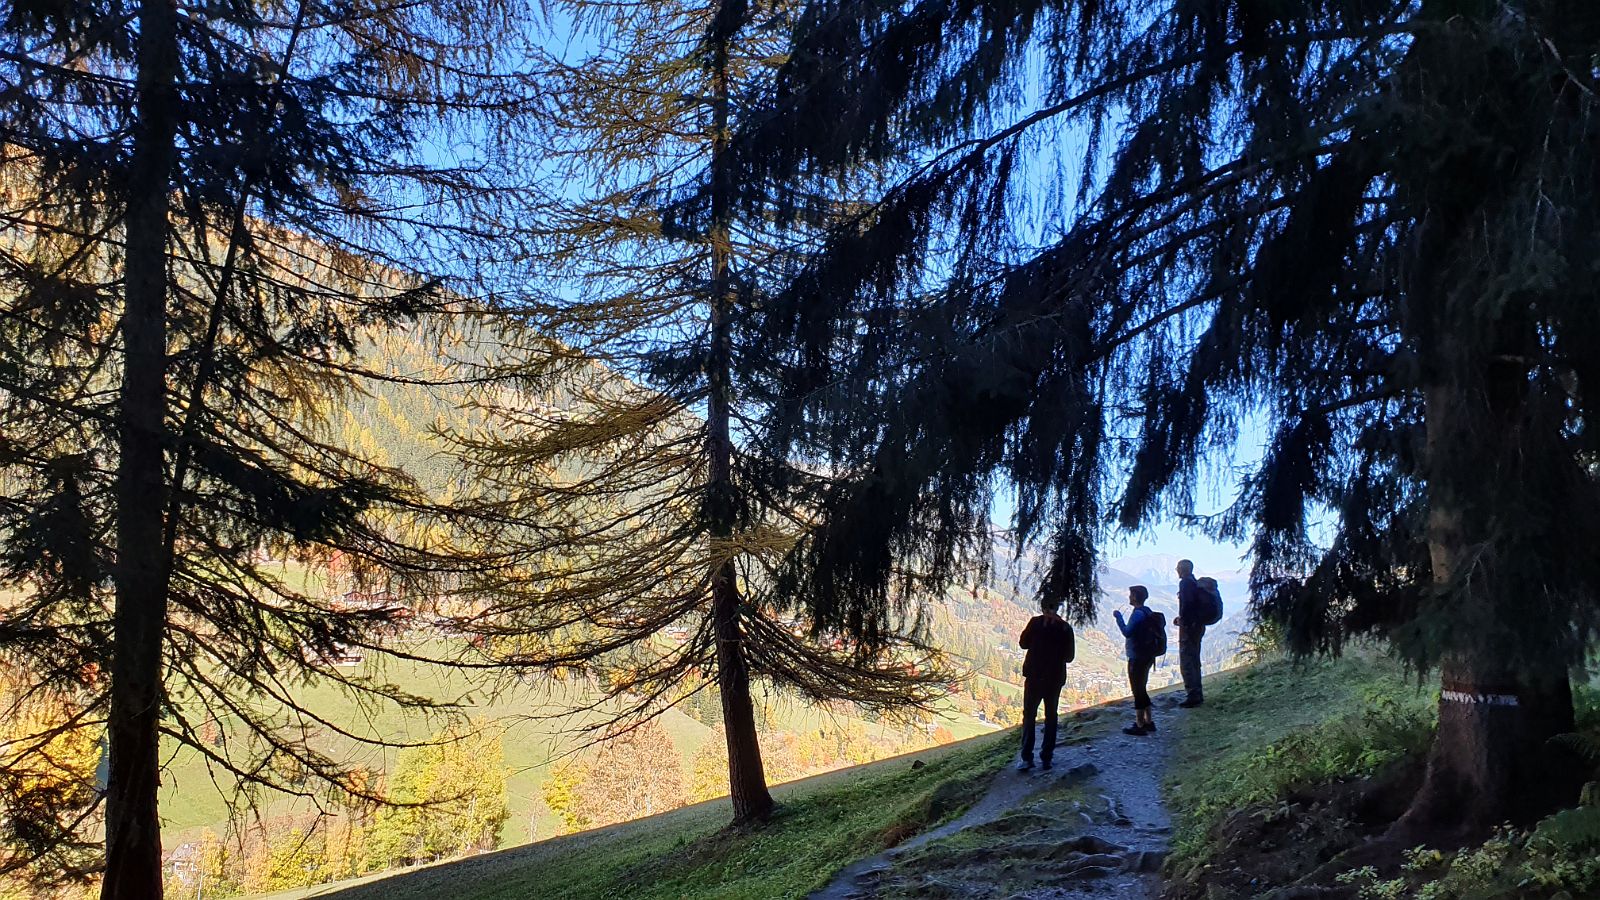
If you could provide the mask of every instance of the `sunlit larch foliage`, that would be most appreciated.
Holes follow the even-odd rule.
[[[748,88],[783,59],[788,6],[673,2],[620,6],[558,5],[552,21],[554,51],[545,58],[546,121],[530,138],[551,192],[541,223],[540,265],[549,297],[524,306],[520,321],[542,337],[488,372],[481,401],[492,428],[459,436],[481,496],[477,544],[487,552],[471,582],[487,620],[461,623],[485,635],[484,647],[513,669],[580,673],[603,689],[602,716],[589,720],[597,736],[616,734],[715,684],[723,707],[735,816],[742,821],[765,819],[770,809],[752,712],[751,685],[813,700],[845,700],[884,710],[927,703],[950,678],[923,639],[921,621],[910,605],[870,628],[824,626],[804,607],[773,602],[771,568],[814,521],[809,494],[792,486],[825,483],[836,474],[754,452],[748,421],[761,414],[778,372],[747,340],[758,309],[805,236],[778,233],[758,207],[736,217],[724,189],[701,211],[662,213],[688,184],[726,178],[720,161],[727,133],[743,116]],[[817,194],[818,217],[837,216],[858,176],[848,173]]]

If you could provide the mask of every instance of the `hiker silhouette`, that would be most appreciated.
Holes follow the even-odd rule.
[[[1023,665],[1024,686],[1021,760],[1019,770],[1032,769],[1034,762],[1035,724],[1039,705],[1043,703],[1045,714],[1043,742],[1039,752],[1042,768],[1051,769],[1058,728],[1058,710],[1060,694],[1065,681],[1066,667],[1075,658],[1075,639],[1073,629],[1058,613],[1059,605],[1043,605],[1043,611],[1028,622],[1019,638],[1019,644],[1026,652]]]
[[[1175,623],[1179,629],[1179,663],[1187,698],[1178,705],[1186,709],[1203,705],[1203,693],[1201,659],[1201,645],[1210,616],[1210,592],[1203,590],[1193,573],[1193,562],[1182,558],[1176,565],[1176,572],[1179,578],[1178,594],[1179,608]]]
[[[1149,593],[1144,585],[1134,585],[1129,587],[1129,603],[1134,609],[1125,622],[1121,609],[1115,611],[1114,615],[1118,628],[1125,638],[1125,652],[1128,662],[1128,676],[1136,714],[1135,724],[1123,729],[1126,734],[1140,736],[1156,731],[1148,688],[1148,679],[1156,658],[1166,653],[1166,625],[1164,616],[1146,607]]]

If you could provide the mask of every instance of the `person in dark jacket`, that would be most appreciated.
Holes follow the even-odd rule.
[[[1179,652],[1180,670],[1187,697],[1178,705],[1186,709],[1203,705],[1203,693],[1201,659],[1201,646],[1206,626],[1208,601],[1193,574],[1193,562],[1184,558],[1177,563],[1176,572],[1179,577],[1178,596],[1179,606],[1178,615],[1174,622],[1179,627]]]
[[[1138,736],[1150,734],[1156,730],[1148,690],[1148,679],[1156,658],[1147,651],[1148,645],[1141,639],[1140,630],[1145,627],[1151,614],[1146,605],[1149,590],[1140,584],[1129,587],[1129,603],[1134,609],[1125,622],[1121,610],[1116,610],[1114,616],[1119,629],[1125,638],[1125,652],[1128,662],[1128,676],[1136,714],[1136,723],[1123,729],[1125,733]]]
[[[1033,768],[1036,715],[1042,701],[1045,713],[1044,731],[1040,757],[1042,768],[1050,770],[1057,736],[1059,699],[1066,675],[1066,665],[1075,658],[1075,639],[1072,627],[1058,615],[1059,605],[1044,606],[1042,614],[1032,618],[1021,633],[1019,644],[1026,652],[1023,664],[1024,687],[1021,759],[1020,771]]]

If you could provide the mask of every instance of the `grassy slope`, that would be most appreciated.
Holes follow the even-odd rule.
[[[979,674],[976,679],[986,685],[997,690],[1002,694],[1020,702],[1023,696],[1023,690],[1020,686],[985,675]]]
[[[502,832],[502,847],[523,844],[552,834],[558,824],[540,799],[540,787],[556,756],[573,741],[574,718],[540,718],[581,699],[561,691],[519,686],[492,698],[473,692],[464,678],[397,661],[379,667],[370,660],[359,670],[363,675],[394,684],[417,695],[441,698],[460,698],[474,718],[504,729],[502,742],[508,770],[507,797],[511,814]],[[205,827],[222,832],[229,817],[228,775],[219,775],[215,785],[205,761],[197,751],[168,746],[162,801],[165,845],[173,847],[196,836]],[[307,687],[301,697],[324,716],[357,733],[380,735],[389,741],[426,740],[437,726],[421,717],[391,709],[375,713],[364,709],[347,694],[332,687]],[[714,732],[678,710],[670,710],[661,719],[672,738],[687,776],[694,754]],[[778,701],[772,708],[772,726],[790,732],[838,725],[838,715],[795,701]],[[394,763],[394,751],[384,752],[343,739],[329,739],[341,757],[384,770]],[[941,722],[959,739],[990,732],[987,726],[947,705],[941,712]],[[266,799],[261,814],[268,817],[306,808],[303,804],[282,797]],[[869,733],[882,732],[883,726],[867,723]]]
[[[725,800],[712,801],[639,821],[395,875],[274,896],[282,898],[331,897],[340,900],[419,900],[444,896],[460,900],[511,900],[531,897],[570,900],[624,896],[636,900],[694,897],[709,900],[774,900],[807,895],[840,868],[958,812],[980,795],[990,776],[1012,758],[1015,729],[799,781],[775,789],[781,812],[767,828],[742,833],[723,830],[731,812]],[[914,769],[913,759],[926,764]]]
[[[1201,712],[1186,719],[1169,773],[1168,793],[1177,827],[1167,896],[1213,900],[1264,896],[1273,888],[1290,887],[1283,896],[1312,896],[1359,887],[1362,898],[1435,898],[1439,900],[1600,897],[1600,821],[1591,810],[1566,810],[1525,830],[1498,830],[1481,845],[1445,853],[1370,843],[1409,800],[1399,781],[1385,781],[1405,773],[1407,761],[1415,778],[1433,734],[1438,687],[1430,681],[1421,688],[1392,662],[1359,654],[1341,661],[1312,663],[1297,668],[1279,661],[1218,681]],[[1592,683],[1574,685],[1578,727],[1600,746],[1600,696]],[[1345,851],[1366,849],[1355,861],[1345,858],[1345,873],[1325,871],[1322,865]],[[1383,804],[1364,813],[1359,811],[1369,799]],[[1317,883],[1303,882],[1313,872]]]
[[[1419,687],[1395,662],[1367,653],[1353,653],[1339,660],[1273,661],[1217,677],[1208,684],[1206,705],[1179,720],[1178,742],[1168,768],[1167,792],[1175,823],[1174,860],[1178,867],[1204,861],[1208,831],[1230,810],[1272,799],[1287,787],[1282,781],[1316,766],[1316,759],[1273,757],[1275,743],[1294,733],[1312,734],[1311,728],[1357,728],[1360,715],[1382,709],[1422,715],[1437,701],[1433,686]],[[1339,752],[1338,741],[1326,740],[1330,753]],[[1328,765],[1341,765],[1348,761],[1329,755]]]

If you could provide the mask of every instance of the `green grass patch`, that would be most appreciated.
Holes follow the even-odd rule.
[[[996,690],[1003,695],[1013,699],[1020,703],[1023,697],[1023,690],[1020,686],[985,675],[980,673],[977,677],[978,682]]]
[[[513,847],[552,836],[562,823],[542,801],[541,788],[556,759],[580,740],[576,732],[593,714],[561,712],[595,702],[593,691],[577,683],[510,684],[497,693],[478,688],[468,674],[372,654],[349,674],[392,685],[410,694],[455,702],[471,720],[501,735],[507,773],[506,796],[510,814],[500,833],[500,847]],[[161,801],[164,846],[174,847],[198,838],[205,829],[227,835],[231,816],[241,825],[261,819],[310,814],[314,807],[297,797],[267,792],[253,798],[232,796],[236,780],[228,773],[213,770],[201,753],[168,740],[163,743],[164,774]],[[375,741],[395,743],[426,741],[445,722],[385,704],[372,709],[332,683],[320,682],[300,687],[297,698],[323,718]],[[796,733],[858,725],[875,738],[895,733],[891,726],[794,700],[777,700],[768,710],[770,730]],[[712,735],[712,729],[678,709],[670,709],[659,718],[672,739],[686,779],[691,778],[694,755]],[[396,761],[396,751],[328,734],[315,739],[318,748],[343,762],[389,772]],[[957,740],[994,731],[946,702],[934,711],[937,720]],[[454,650],[447,644],[435,641],[408,649],[423,655],[446,657]],[[191,721],[204,722],[208,711],[192,701],[184,710]],[[219,726],[232,738],[239,738],[237,723],[224,715]]]
[[[1015,742],[1014,729],[952,745],[793,783],[775,791],[781,811],[764,829],[726,830],[730,811],[726,801],[715,801],[604,830],[559,839],[351,885],[329,885],[284,897],[334,897],[340,900],[406,900],[447,896],[461,900],[522,900],[529,897],[575,900],[621,897],[643,900],[692,897],[710,900],[766,900],[803,896],[824,884],[839,869],[961,812],[982,794],[991,776],[1011,758]]]
[[[1214,849],[1209,843],[1213,828],[1233,810],[1284,800],[1296,791],[1332,781],[1366,776],[1427,746],[1434,725],[1437,689],[1420,686],[1394,662],[1370,654],[1351,654],[1337,660],[1267,662],[1208,683],[1206,705],[1182,720],[1166,786],[1175,826],[1171,868],[1175,872],[1191,871],[1206,862]]]

